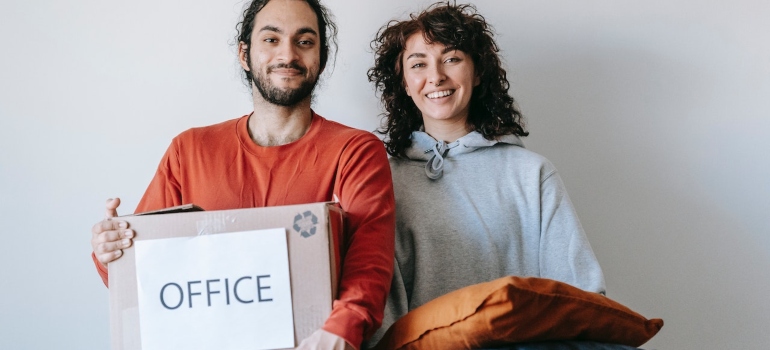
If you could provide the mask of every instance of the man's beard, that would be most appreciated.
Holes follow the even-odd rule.
[[[269,78],[260,71],[257,71],[257,74],[253,75],[255,84],[262,97],[269,103],[286,107],[293,107],[311,95],[318,81],[318,75],[310,76],[305,80],[301,84],[298,88],[292,89],[281,89],[273,85]],[[307,69],[293,62],[288,64],[283,63],[267,67],[267,75],[274,69],[289,68],[298,70],[303,77],[307,73]]]

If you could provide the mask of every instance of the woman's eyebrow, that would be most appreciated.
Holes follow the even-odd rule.
[[[406,57],[407,60],[411,58],[425,58],[426,56],[426,54],[417,52],[419,53],[413,53]]]

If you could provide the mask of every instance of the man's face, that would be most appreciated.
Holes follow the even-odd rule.
[[[243,68],[251,72],[254,79],[254,85],[267,102],[283,106],[293,106],[309,97],[317,83],[320,70],[320,42],[318,20],[314,11],[305,1],[295,0],[270,0],[256,16],[251,39],[251,47],[246,57],[245,52],[245,44],[241,43],[240,57]]]

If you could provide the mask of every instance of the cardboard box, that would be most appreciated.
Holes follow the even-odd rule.
[[[191,211],[197,208],[191,205],[149,213],[121,217],[136,233],[134,241],[202,235],[285,227],[287,234],[295,339],[296,344],[321,327],[331,312],[332,303],[337,294],[339,267],[339,255],[334,252],[343,236],[344,214],[336,203],[313,203],[298,205],[214,211]],[[134,350],[141,349],[135,254],[133,246],[124,250],[124,256],[109,264],[111,343],[112,350]]]

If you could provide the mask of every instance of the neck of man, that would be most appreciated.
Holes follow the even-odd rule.
[[[249,118],[248,123],[249,132],[252,139],[256,144],[264,147],[285,145],[296,141],[306,134],[309,129],[312,119],[310,104],[310,96],[293,106],[281,106],[273,104],[264,100],[258,92],[254,94],[254,111]]]
[[[425,120],[424,123],[425,132],[438,141],[443,141],[447,143],[453,142],[472,131],[472,127],[467,123],[467,119],[452,121],[447,121]]]

